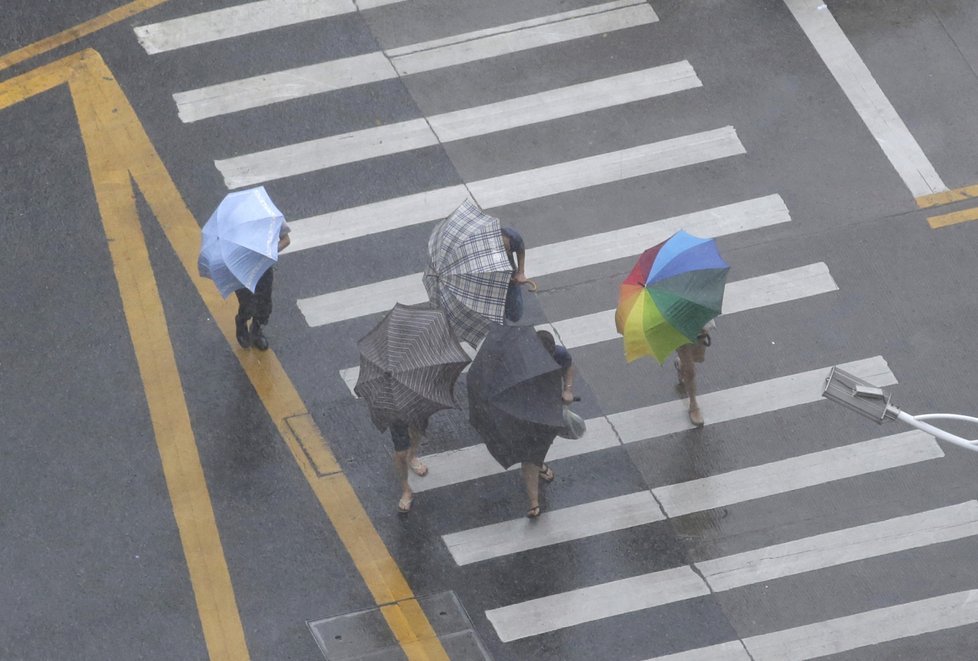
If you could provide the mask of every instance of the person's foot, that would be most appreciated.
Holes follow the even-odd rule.
[[[555,478],[554,472],[547,464],[543,464],[539,472],[539,476],[542,481],[548,483],[552,482]]]
[[[398,503],[398,512],[404,514],[408,513],[411,509],[413,501],[413,494],[411,495],[402,495]]]
[[[413,472],[420,477],[427,475],[428,471],[427,465],[418,458],[415,457],[410,460],[410,467]]]
[[[702,414],[698,406],[689,409],[689,417],[690,421],[694,426],[698,427],[702,427],[704,424],[704,419]]]
[[[263,351],[268,349],[268,342],[263,334],[261,326],[258,322],[253,320],[251,324],[250,336],[251,344],[256,348]]]
[[[251,344],[251,339],[247,324],[247,319],[235,316],[236,334],[236,338],[239,344],[243,348],[250,348]]]
[[[530,508],[526,515],[529,518],[534,519],[539,517],[541,513],[541,507],[538,505]]]

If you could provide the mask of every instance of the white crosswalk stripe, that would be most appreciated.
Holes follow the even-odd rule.
[[[683,400],[675,400],[642,408],[610,414],[603,418],[593,418],[587,421],[588,431],[582,439],[570,440],[557,438],[548,454],[548,462],[692,429]],[[711,425],[821,401],[821,388],[830,367],[817,369],[736,387],[726,390],[701,394],[698,398],[703,409],[709,411]],[[505,472],[480,443],[463,449],[425,455],[430,472],[423,478],[409,477],[413,491],[421,492]],[[878,386],[895,385],[896,379],[881,356],[839,365],[843,369]]]
[[[415,73],[442,68],[655,22],[657,18],[649,5],[641,0],[622,0],[490,29],[458,35],[445,39],[403,47],[386,52],[378,52],[250,77],[173,94],[180,119],[187,123],[240,111]]]
[[[502,641],[507,642],[613,616],[811,571],[978,535],[978,501],[969,501],[961,504],[835,531],[721,558],[696,563],[696,572],[690,567],[680,567],[574,590],[486,611],[486,615]]]
[[[486,105],[314,140],[216,161],[215,165],[222,174],[228,188],[238,188],[376,157],[492,133],[664,95],[701,86],[699,79],[687,61],[597,80]]]
[[[782,460],[682,483],[673,484],[577,506],[542,513],[538,522],[522,518],[444,535],[443,540],[458,565],[464,565],[555,544],[574,540],[738,503],[940,457],[944,455],[933,438],[919,431],[905,433]]]
[[[723,312],[724,316],[744,311],[836,291],[838,287],[824,263],[816,263],[779,272],[728,283],[724,294]],[[620,339],[615,327],[614,308],[604,311],[540,325],[538,329],[550,329],[566,348],[572,349],[606,341],[612,341]],[[341,369],[339,375],[352,393],[359,376],[359,366]]]
[[[745,150],[732,126],[714,130],[501,176],[370,204],[290,222],[293,239],[289,250],[298,251],[381,232],[437,220],[447,216],[469,196],[485,210],[686,166],[744,154]],[[717,209],[716,213],[743,212],[736,204]],[[677,223],[688,217],[691,222],[703,214],[690,214],[676,218]],[[771,205],[775,196],[769,196],[757,204]],[[617,236],[628,234],[623,229]],[[611,237],[610,232],[601,236]]]
[[[261,0],[254,2],[224,8],[158,23],[135,27],[134,30],[140,43],[149,55],[231,38],[357,11],[357,4],[361,10],[402,2],[406,0],[358,0],[356,5],[353,0]]]
[[[715,237],[766,227],[790,221],[790,216],[780,197],[773,195],[603,233],[527,249],[526,258],[533,266],[532,276],[540,277],[639,254],[647,248],[664,240],[680,228],[699,236]],[[420,272],[410,275],[299,300],[298,304],[309,326],[319,326],[386,311],[396,303],[413,304],[428,300]]]
[[[647,661],[801,661],[818,658],[905,638],[978,623],[978,589],[963,591],[877,609],[775,632],[747,637],[740,642],[730,642],[655,658]]]

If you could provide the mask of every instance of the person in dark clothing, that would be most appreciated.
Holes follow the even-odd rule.
[[[553,435],[548,435],[548,439],[539,439],[546,442],[527,443],[527,448],[538,448],[534,453],[538,456],[528,457],[530,461],[521,461],[521,470],[530,506],[526,517],[533,518],[539,517],[541,510],[539,502],[539,480],[549,483],[555,479],[555,473],[544,461],[547,452],[553,441]],[[552,334],[547,331],[537,331],[537,336],[543,345],[561,368],[563,380],[563,388],[560,396],[563,403],[568,404],[574,400],[573,391],[574,372],[571,355],[565,347],[557,345]]]
[[[262,331],[262,326],[267,325],[272,309],[272,293],[274,267],[269,267],[257,282],[254,293],[246,288],[237,289],[235,293],[239,304],[237,314],[235,318],[237,340],[242,348],[248,348],[252,346],[263,351],[268,349],[268,342]],[[289,233],[290,229],[287,223],[283,222],[279,237],[278,252],[284,250],[290,243]],[[251,324],[249,329],[248,323],[250,319]]]
[[[501,230],[502,239],[513,271],[507,292],[505,304],[505,317],[514,323],[521,319],[523,312],[523,299],[521,286],[528,281],[525,271],[525,244],[521,235],[514,228],[504,227]]]

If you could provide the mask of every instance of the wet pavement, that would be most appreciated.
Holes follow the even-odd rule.
[[[897,422],[878,427],[821,399],[818,385],[831,365],[860,361],[909,412],[974,413],[967,334],[978,320],[972,222],[931,228],[927,217],[974,208],[968,199],[924,209],[783,1],[617,3],[593,34],[533,48],[532,20],[596,6],[587,2],[397,2],[153,54],[141,46],[133,29],[240,3],[171,0],[71,44],[0,71],[0,83],[88,47],[97,50],[116,79],[192,215],[201,225],[229,188],[215,161],[390,124],[448,113],[672,63],[688,61],[700,84],[687,89],[366,159],[352,146],[321,145],[349,161],[265,181],[268,192],[295,227],[296,245],[278,265],[270,346],[343,472],[309,471],[322,447],[303,458],[267,406],[278,384],[262,387],[263,360],[233,346],[201,294],[210,284],[188,271],[142,192],[136,205],[164,315],[142,323],[166,325],[207,493],[166,477],[194,462],[170,463],[149,412],[153,388],[143,379],[110,251],[71,97],[64,85],[0,109],[3,210],[0,302],[6,312],[0,370],[4,436],[0,449],[0,563],[9,578],[1,586],[0,658],[20,659],[236,658],[208,633],[198,598],[208,590],[188,570],[186,536],[211,509],[220,541],[196,547],[223,559],[233,592],[232,613],[252,659],[366,658],[372,648],[403,659],[367,582],[372,556],[342,540],[342,517],[322,503],[323,485],[345,479],[451,658],[645,660],[705,648],[701,658],[909,658],[967,659],[978,637],[968,591],[975,590],[974,453],[903,433]],[[528,240],[528,273],[540,287],[527,301],[526,323],[551,324],[574,356],[588,437],[557,442],[551,455],[557,481],[544,487],[544,517],[529,523],[519,476],[479,464],[479,437],[467,422],[464,374],[457,388],[460,409],[434,415],[423,450],[431,466],[408,517],[398,516],[389,436],[377,431],[340,372],[357,365],[356,343],[382,316],[343,312],[422,269],[439,196],[409,197],[461,185]],[[975,119],[978,11],[969,2],[827,2],[829,10],[947,189],[978,185]],[[618,285],[643,247],[627,230],[689,214],[680,222],[714,232],[731,270],[726,308],[699,376],[706,427],[690,429],[670,365],[623,361],[621,343],[595,323],[593,339],[572,334],[615,305]],[[395,67],[419,67],[408,46],[498,26],[519,38],[499,54],[303,96],[295,90],[328,74],[296,78],[286,100],[185,123],[173,96],[203,87],[383,51]],[[700,159],[683,165],[653,148],[643,159],[666,165],[628,176],[626,150],[732,126],[743,152],[715,156],[708,140]],[[5,54],[114,6],[92,1],[74,17],[15,1],[17,31],[0,40]],[[554,166],[618,152],[620,172],[592,159],[557,173]],[[730,220],[728,206],[758,202],[741,220]],[[185,520],[173,503],[184,494],[197,510]],[[374,232],[396,198],[400,215]],[[764,281],[774,293],[751,300]],[[569,17],[546,28],[557,35]]]

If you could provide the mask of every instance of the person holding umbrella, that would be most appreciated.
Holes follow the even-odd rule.
[[[615,317],[617,331],[623,335],[626,361],[630,362],[644,355],[652,355],[661,365],[673,351],[678,352],[674,362],[689,399],[688,417],[694,427],[702,427],[704,422],[696,397],[693,364],[702,361],[705,348],[709,343],[709,329],[713,319],[720,314],[727,275],[730,267],[720,255],[713,239],[696,237],[680,230],[663,242],[644,251],[620,288],[620,297]]]
[[[530,326],[497,326],[491,328],[472,364],[467,381],[471,424],[481,435],[489,452],[504,469],[519,463],[529,503],[527,518],[537,518],[540,514],[539,481],[552,482],[555,476],[544,460],[555,437],[566,428],[563,416],[564,401],[572,401],[573,378],[568,359],[565,366],[558,363],[555,354],[565,355],[567,349],[551,352],[544,344],[545,340]]]
[[[244,348],[254,347],[263,351],[268,349],[268,342],[262,331],[262,326],[267,325],[272,311],[272,295],[274,267],[269,266],[258,281],[253,292],[244,287],[234,290],[239,304],[237,314],[235,318],[236,332],[236,337],[240,346]],[[290,226],[283,220],[278,239],[277,250],[280,254],[290,243]],[[249,329],[248,325],[249,319],[251,323]]]
[[[455,406],[454,387],[459,376],[470,360],[452,332],[444,311],[428,303],[408,306],[398,303],[372,331],[358,341],[360,357],[360,373],[353,392],[367,402],[372,422],[381,433],[389,428],[394,448],[394,468],[402,490],[396,510],[403,515],[411,510],[414,495],[408,480],[408,469],[420,476],[428,474],[428,468],[417,456],[418,447],[427,427],[428,418],[437,411]]]
[[[239,304],[235,320],[237,341],[244,349],[253,346],[263,351],[269,347],[261,329],[268,321],[271,310],[273,266],[277,261],[279,252],[289,245],[289,227],[284,217],[271,200],[263,186],[228,193],[202,228],[202,240],[198,263],[199,275],[213,280],[222,296],[226,299],[233,290],[236,294]]]

